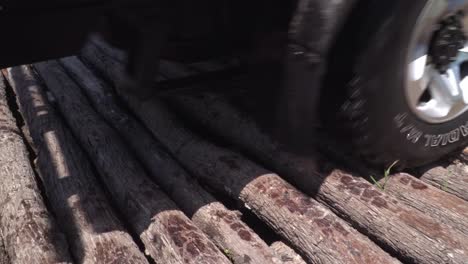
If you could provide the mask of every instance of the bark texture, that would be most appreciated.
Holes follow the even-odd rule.
[[[43,181],[45,190],[59,222],[68,224],[63,227],[68,237],[71,252],[77,262],[82,263],[148,263],[145,257],[120,222],[100,187],[90,162],[83,151],[76,142],[71,133],[57,114],[49,102],[45,93],[30,67],[22,66],[9,69],[4,71],[10,84],[16,92],[21,112],[29,129],[37,154],[36,163]]]
[[[57,100],[58,107],[76,136],[91,158],[116,203],[128,222],[144,243],[147,253],[158,263],[207,263],[229,263],[229,261],[216,247],[176,206],[148,177],[139,163],[129,151],[126,145],[115,131],[102,120],[87,101],[77,84],[73,82],[57,62],[47,62],[34,65]]]
[[[442,190],[449,193],[454,195],[468,202],[468,165],[464,162],[459,161],[455,161],[455,163],[447,165],[441,165],[433,167],[427,169],[422,173],[421,180]]]
[[[172,154],[200,179],[218,191],[224,192],[232,197],[241,201],[259,217],[298,249],[311,263],[394,263],[398,262],[319,203],[303,194],[287,183],[278,176],[256,165],[237,154],[210,144],[195,136],[182,127],[177,119],[157,100],[138,101],[127,95],[125,99],[134,111],[158,139],[170,150]],[[106,58],[102,56],[85,57],[92,62],[111,80],[117,80],[122,67],[111,68],[106,62]]]
[[[398,174],[390,176],[385,186],[385,192],[399,199],[401,202],[454,228],[468,237],[468,224],[465,219],[468,219],[468,203],[465,201],[440,189],[427,184],[408,174]]]
[[[60,61],[75,81],[79,84],[90,100],[95,108],[122,136],[129,144],[139,160],[143,163],[150,175],[192,220],[200,228],[214,241],[217,246],[227,252],[234,263],[260,263],[270,264],[272,260],[272,255],[268,246],[246,224],[242,222],[239,215],[229,210],[201,187],[164,149],[162,145],[156,141],[149,131],[119,105],[116,98],[108,87],[93,75],[91,71],[76,58],[69,57]]]
[[[303,258],[299,255],[292,249],[288,246],[282,242],[274,242],[270,247],[273,251],[277,258],[275,263],[278,264],[306,264],[306,262],[302,259]]]
[[[59,231],[55,222],[46,207],[37,185],[27,150],[15,119],[9,109],[7,101],[4,79],[0,75],[0,176],[1,180],[0,189],[0,229],[8,255],[12,263],[25,264],[36,263],[40,264],[47,263],[72,263],[68,250],[68,245],[63,234]]]

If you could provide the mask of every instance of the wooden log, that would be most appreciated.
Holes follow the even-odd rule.
[[[4,79],[0,75],[0,175],[1,179],[0,190],[0,230],[4,240],[6,250],[12,263],[24,264],[37,263],[72,263],[68,250],[68,246],[64,236],[58,229],[54,219],[45,206],[36,182],[35,177],[21,133],[12,114],[9,109],[7,101]]]
[[[278,264],[306,264],[306,262],[302,259],[303,258],[299,255],[292,249],[288,246],[282,242],[274,242],[270,247],[276,256],[277,258],[275,263]]]
[[[398,262],[319,203],[303,194],[287,183],[278,176],[260,167],[237,154],[208,143],[197,137],[182,127],[177,119],[157,100],[149,100],[145,102],[138,101],[127,95],[125,97],[130,106],[156,137],[170,150],[172,154],[200,179],[218,191],[223,192],[245,203],[247,207],[279,234],[287,240],[312,263],[394,263]],[[95,62],[95,66],[103,70],[103,74],[108,74],[109,81],[118,78],[118,68],[111,69],[100,57],[87,57],[87,60]]]
[[[246,224],[242,222],[239,215],[229,210],[201,187],[178,163],[165,152],[164,147],[156,141],[149,131],[123,109],[119,106],[113,93],[88,69],[76,57],[71,57],[60,60],[70,75],[81,87],[92,103],[94,108],[120,133],[146,168],[150,175],[192,220],[200,228],[213,240],[218,247],[229,253],[229,256],[234,263],[260,263],[270,264],[272,260],[272,255],[268,245],[257,236]]]
[[[199,123],[205,124],[218,134],[226,138],[285,176],[308,193],[315,196],[318,200],[330,206],[335,212],[355,225],[364,233],[369,235],[372,239],[396,255],[400,255],[401,259],[419,262],[432,263],[442,262],[452,258],[452,253],[445,252],[448,246],[453,253],[464,251],[455,261],[461,261],[467,257],[465,249],[468,245],[462,231],[453,230],[443,215],[421,213],[421,203],[429,207],[428,201],[406,200],[407,206],[397,201],[392,197],[382,192],[363,179],[338,170],[331,170],[331,173],[322,173],[316,165],[317,161],[312,158],[300,157],[284,151],[280,146],[263,133],[249,117],[239,112],[220,97],[207,95],[199,98],[186,96],[172,101],[187,114]],[[418,244],[426,244],[425,248],[415,244],[415,237],[418,237]],[[439,245],[433,243],[434,237],[438,237]],[[420,254],[432,247],[427,254]]]
[[[465,201],[440,189],[427,184],[410,175],[404,173],[393,175],[386,180],[385,188],[385,192],[397,198],[403,203],[423,213],[436,218],[441,222],[456,229],[468,237],[468,224],[466,220],[468,219],[468,203]]]
[[[34,65],[47,86],[57,99],[58,107],[77,138],[90,156],[117,205],[135,233],[139,234],[148,254],[158,263],[205,263],[231,263],[216,247],[176,206],[148,177],[139,163],[131,154],[122,140],[113,129],[101,120],[81,92],[79,86],[71,80],[57,62],[47,62]]]
[[[424,169],[422,169],[422,175],[420,178],[421,180],[442,190],[449,193],[454,195],[468,202],[468,165],[465,163],[460,161],[456,161],[450,164],[442,164],[434,166],[427,167]]]
[[[45,190],[59,222],[66,223],[63,227],[68,237],[71,252],[77,262],[82,263],[149,263],[144,255],[139,249],[116,215],[100,187],[87,156],[79,146],[68,129],[48,101],[43,89],[37,88],[41,86],[30,67],[24,66],[7,69],[4,73],[16,93],[22,115],[29,129],[32,140],[38,153],[36,163],[43,181]]]

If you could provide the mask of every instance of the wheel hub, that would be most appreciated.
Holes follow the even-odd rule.
[[[467,43],[468,19],[464,14],[468,11],[468,0],[428,0],[426,5],[416,23],[412,41],[409,49],[407,79],[405,87],[405,91],[407,102],[411,110],[422,120],[432,124],[439,124],[450,121],[460,116],[468,110],[468,47]]]
[[[463,31],[461,19],[462,20],[464,16],[462,11],[458,12],[458,13],[447,18],[440,23],[440,29],[435,32],[429,48],[429,55],[431,59],[432,63],[435,67],[441,73],[446,73],[452,63],[456,61],[459,50],[463,48],[466,42],[466,37]]]

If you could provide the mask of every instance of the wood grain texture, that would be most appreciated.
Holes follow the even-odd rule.
[[[385,192],[396,198],[403,203],[454,228],[468,237],[468,224],[466,220],[468,217],[468,203],[465,201],[438,188],[432,186],[410,175],[402,173],[390,176],[385,186]]]
[[[25,264],[36,263],[40,264],[47,263],[71,263],[71,258],[68,251],[68,245],[63,234],[59,230],[53,217],[48,211],[38,188],[26,147],[17,124],[8,107],[4,79],[0,76],[0,176],[1,180],[0,189],[0,228],[7,253],[12,263]]]
[[[468,202],[468,166],[466,163],[459,160],[456,160],[454,163],[435,166],[431,166],[425,169],[424,170],[420,179],[425,182],[447,192],[456,196]]]
[[[205,235],[202,231],[195,226],[159,188],[149,178],[140,164],[131,153],[124,142],[114,130],[98,116],[80,90],[79,86],[73,82],[57,62],[47,62],[34,65],[50,90],[56,97],[59,109],[77,138],[90,156],[117,205],[135,233],[139,235],[146,248],[146,252],[158,263],[198,263],[208,264],[213,263],[231,263]]]
[[[113,210],[99,185],[93,168],[85,153],[79,146],[71,133],[57,114],[47,99],[45,92],[29,66],[23,66],[8,69],[3,72],[16,93],[19,104],[20,110],[27,125],[37,153],[36,163],[43,181],[45,190],[59,222],[67,224],[63,226],[70,243],[70,250],[76,261],[80,263],[133,263],[148,263],[144,255],[127,232]]]
[[[164,149],[162,145],[156,141],[148,130],[116,102],[115,94],[76,58],[69,57],[60,61],[73,79],[78,83],[90,100],[95,108],[122,136],[129,144],[133,151],[144,165],[150,175],[192,220],[200,228],[213,240],[218,247],[229,253],[229,257],[236,264],[246,263],[270,264],[272,260],[272,255],[268,246],[246,224],[242,222],[239,215],[229,210],[201,187]]]
[[[371,263],[375,261],[381,263],[394,263],[398,262],[331,212],[314,200],[301,193],[278,176],[256,165],[237,154],[210,144],[194,135],[182,127],[177,119],[157,100],[137,101],[128,96],[124,97],[133,110],[152,132],[171,152],[187,168],[201,180],[213,188],[245,203],[247,207],[277,232],[290,242],[312,263]],[[116,80],[119,73],[119,67],[111,69],[102,57],[85,57],[89,61],[94,61],[94,65],[100,69],[103,74],[107,74],[108,80]]]
[[[275,264],[306,264],[306,263],[302,258],[301,256],[297,254],[294,250],[282,242],[274,242],[270,247],[275,254],[277,258],[275,261]]]

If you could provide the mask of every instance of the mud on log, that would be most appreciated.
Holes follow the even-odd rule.
[[[58,229],[52,215],[48,212],[41,196],[22,136],[14,118],[8,107],[4,78],[0,74],[0,175],[1,179],[0,190],[0,228],[8,255],[12,263],[24,264],[37,263],[72,263],[68,250],[68,246],[64,236]]]
[[[136,101],[130,97],[125,96],[131,107],[158,139],[168,147],[172,153],[176,157],[200,179],[218,191],[228,193],[233,199],[239,199],[258,216],[292,244],[312,263],[364,263],[368,262],[389,263],[394,263],[398,262],[362,235],[317,202],[301,193],[277,176],[245,159],[239,155],[217,147],[200,139],[181,127],[177,119],[170,113],[156,100]],[[113,68],[106,63],[104,55],[89,57],[85,55],[87,60],[94,63],[110,80],[118,80],[120,66]],[[87,54],[92,54],[89,49]]]
[[[101,120],[80,91],[78,85],[71,80],[57,62],[47,62],[34,65],[48,87],[57,98],[58,106],[74,133],[93,160],[103,180],[118,206],[135,232],[139,235],[145,246],[148,253],[158,263],[199,263],[208,264],[231,263],[203,233],[197,228],[155,184],[151,182],[143,169],[127,149],[125,144],[111,127]]]
[[[84,152],[78,145],[70,132],[48,101],[46,96],[30,67],[22,66],[3,71],[16,93],[21,112],[29,129],[35,148],[38,154],[36,163],[43,181],[45,190],[59,222],[68,224],[63,226],[71,246],[70,250],[76,261],[80,263],[148,263],[145,257],[134,242],[132,238],[126,231],[112,209],[101,188],[100,188],[91,164]]]
[[[237,264],[246,263],[271,264],[273,257],[269,248],[246,224],[242,222],[238,214],[229,210],[201,187],[175,160],[166,153],[163,146],[155,140],[151,133],[117,103],[115,96],[111,96],[112,92],[77,58],[71,57],[60,60],[63,65],[72,78],[78,83],[90,100],[97,111],[122,135],[132,148],[137,157],[145,166],[150,175],[192,220],[201,229],[213,240],[218,247],[227,252],[232,261]]]

